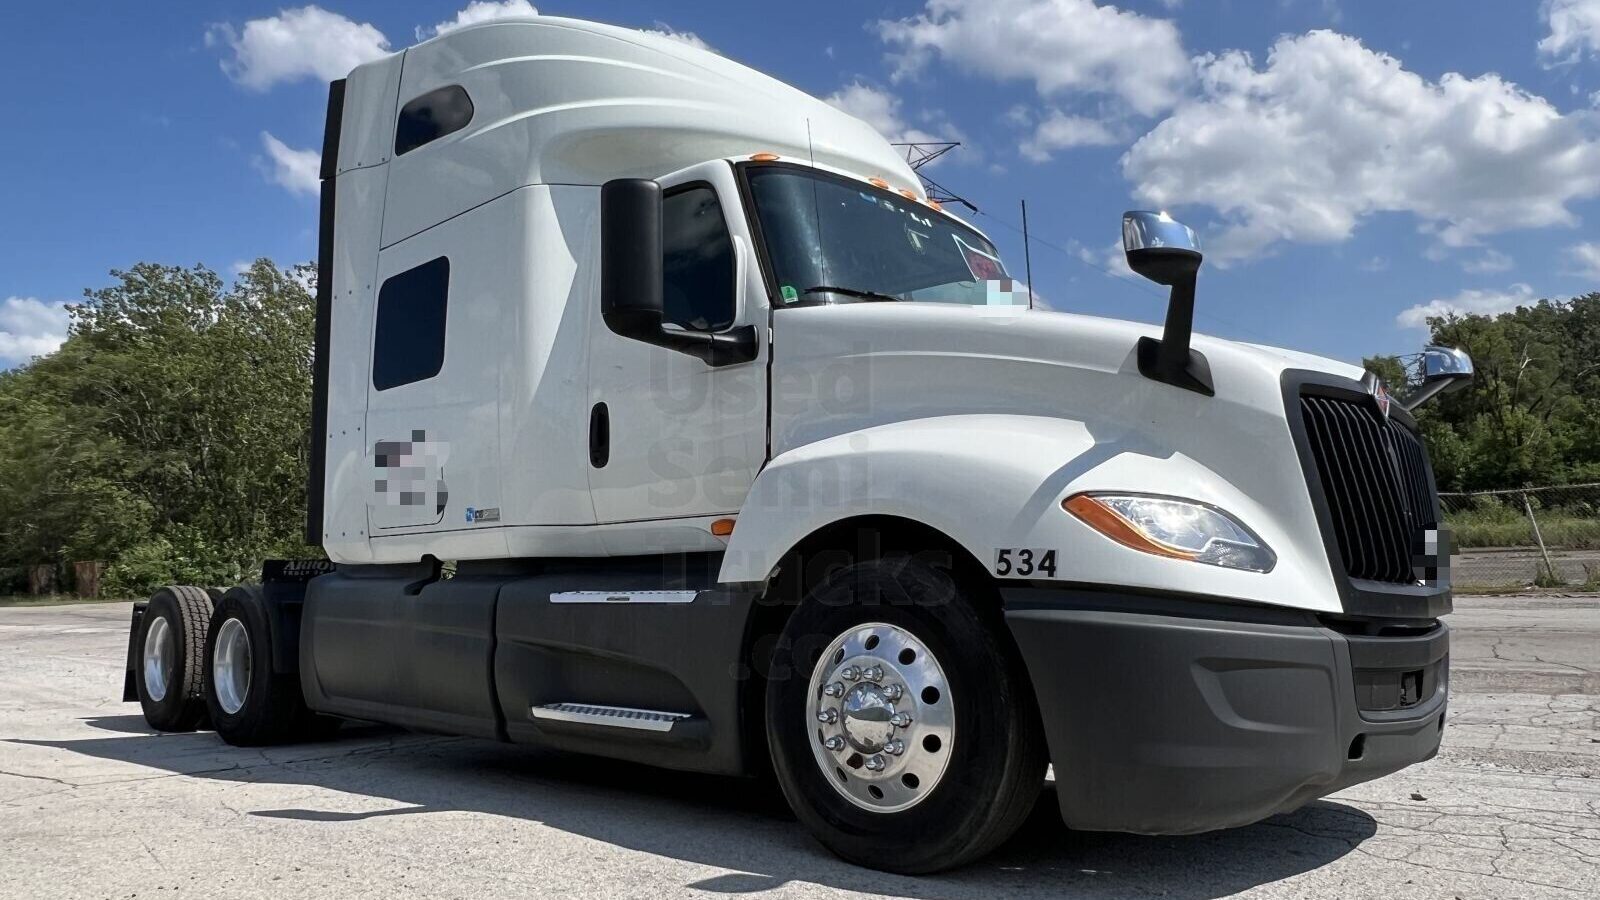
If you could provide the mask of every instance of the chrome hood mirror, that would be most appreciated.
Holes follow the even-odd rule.
[[[1198,238],[1193,230],[1164,212],[1130,211],[1123,216],[1123,244],[1127,262],[1133,271],[1157,283],[1170,286],[1198,272],[1203,258]]]
[[[1164,212],[1130,211],[1124,214],[1122,224],[1124,250],[1129,267],[1142,276],[1171,288],[1162,338],[1143,337],[1137,344],[1139,370],[1146,377],[1208,396],[1215,393],[1208,363],[1202,355],[1191,350],[1194,299],[1198,273],[1203,259],[1198,238],[1193,230]]]
[[[1419,384],[1401,403],[1409,411],[1415,409],[1434,397],[1463,387],[1471,381],[1474,374],[1474,367],[1470,356],[1461,349],[1439,346],[1429,346],[1422,352],[1419,364]]]

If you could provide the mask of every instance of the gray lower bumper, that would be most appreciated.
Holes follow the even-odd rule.
[[[1007,622],[1023,654],[1041,709],[1064,820],[1072,828],[1178,835],[1248,824],[1357,783],[1388,774],[1437,754],[1447,699],[1448,629],[1441,623],[1430,631],[1392,636],[1347,635],[1300,614],[1266,615],[1252,622],[1248,610],[1236,618],[1196,618],[1181,614],[1182,601],[1142,604],[1134,597],[1029,588],[1005,590]]]

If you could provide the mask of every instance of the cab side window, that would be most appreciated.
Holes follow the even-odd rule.
[[[664,304],[666,321],[692,330],[716,332],[732,326],[735,315],[735,266],[732,243],[721,206],[713,188],[697,185],[668,194],[663,200]]]
[[[474,115],[474,106],[465,89],[458,85],[450,85],[428,92],[409,101],[400,110],[397,120],[394,153],[399,156],[467,126]]]
[[[372,384],[375,390],[382,391],[434,377],[441,371],[444,358],[450,265],[447,257],[438,257],[426,263],[388,278],[381,286],[377,303],[373,352]]]

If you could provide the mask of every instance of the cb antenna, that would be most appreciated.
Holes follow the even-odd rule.
[[[1031,271],[1031,249],[1030,245],[1026,199],[1020,199],[1022,228],[1024,244],[1025,270],[1025,276],[1027,280],[1028,292],[1028,308],[1032,309],[1034,305],[1034,296],[1033,281]]]

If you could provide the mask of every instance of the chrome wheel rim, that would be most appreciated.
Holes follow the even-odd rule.
[[[175,641],[173,631],[166,617],[158,616],[149,621],[144,643],[142,660],[143,676],[146,692],[152,701],[161,702],[167,694],[173,673],[175,658]]]
[[[872,812],[891,813],[911,808],[931,794],[941,781],[954,745],[954,702],[943,667],[923,642],[899,626],[875,622],[855,626],[837,637],[820,656],[809,683],[808,729],[812,732],[812,753],[827,782],[853,805]]]
[[[250,686],[252,662],[252,653],[249,637],[241,621],[236,618],[229,618],[219,629],[213,657],[213,689],[219,705],[226,714],[234,715],[243,707]]]

